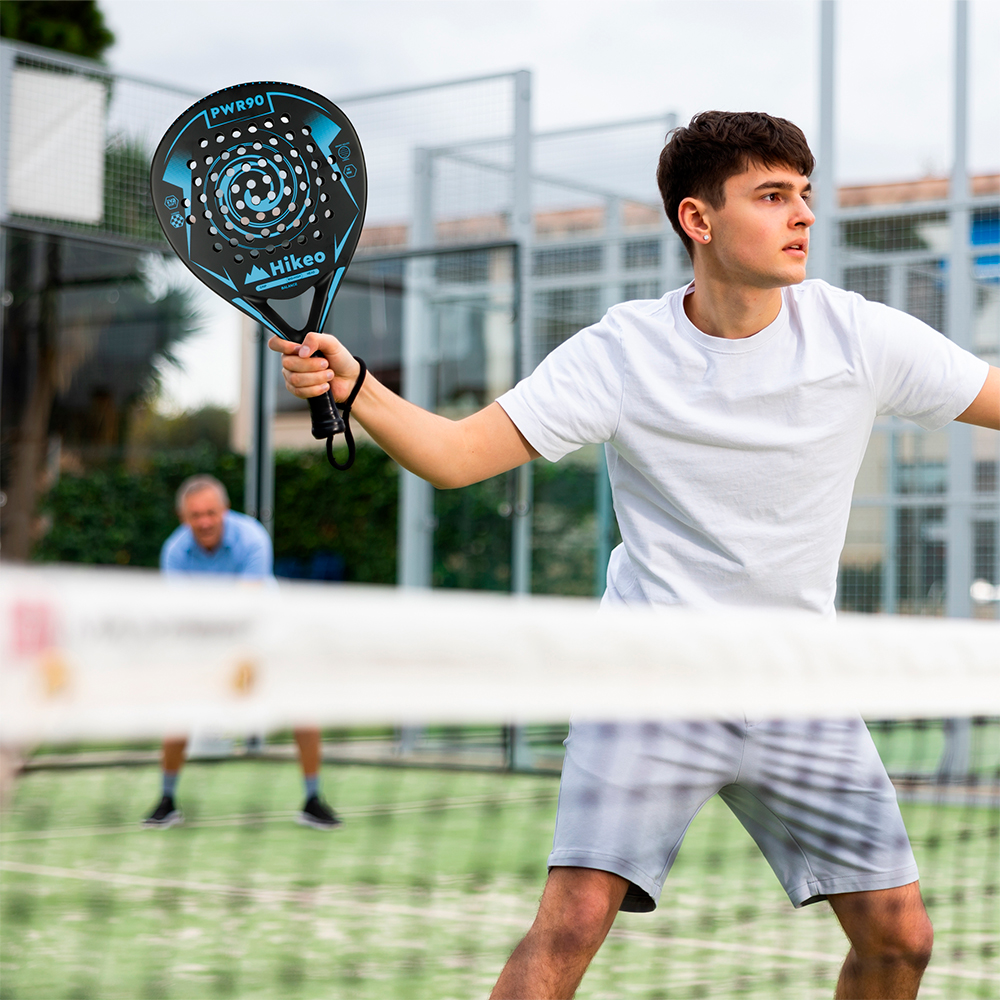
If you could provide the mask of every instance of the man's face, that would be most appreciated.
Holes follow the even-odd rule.
[[[227,506],[216,488],[209,486],[185,497],[182,504],[181,520],[190,527],[197,543],[207,551],[213,551],[221,543]]]
[[[711,224],[712,259],[718,276],[757,288],[776,288],[799,283],[805,279],[809,236],[808,229],[816,219],[809,207],[811,188],[809,180],[792,168],[751,166],[747,171],[729,178],[725,185],[725,202],[722,208],[705,208]]]

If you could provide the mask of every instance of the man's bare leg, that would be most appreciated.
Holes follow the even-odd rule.
[[[317,728],[299,728],[294,730],[294,735],[298,748],[301,767],[304,779],[317,778],[321,761],[321,730]]]
[[[179,738],[166,738],[163,742],[161,754],[161,765],[164,772],[174,773],[179,772],[184,763],[187,740],[186,736]]]
[[[838,1000],[911,1000],[916,997],[923,972],[930,958],[934,932],[920,895],[918,882],[892,889],[829,895],[829,901],[852,945],[841,971],[835,995]]]
[[[586,868],[556,867],[550,872],[535,921],[508,961],[491,995],[491,1000],[569,1000],[574,994],[590,962],[610,930],[629,883],[617,874]]]

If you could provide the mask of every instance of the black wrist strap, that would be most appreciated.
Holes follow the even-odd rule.
[[[367,366],[363,359],[356,358],[361,370],[349,395],[343,403],[338,405],[344,422],[344,434],[348,449],[348,458],[344,464],[339,464],[335,459],[333,453],[333,435],[327,438],[327,455],[329,463],[337,470],[346,471],[353,465],[356,455],[355,441],[350,426],[350,418],[351,408],[359,393],[367,373]]]

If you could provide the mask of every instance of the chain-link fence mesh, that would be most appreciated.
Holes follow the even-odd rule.
[[[333,322],[391,387],[403,389],[403,332],[415,279],[424,298],[424,360],[432,367],[430,404],[455,415],[487,402],[516,376],[518,350],[529,349],[532,365],[619,300],[656,297],[690,279],[690,261],[664,219],[653,177],[658,154],[674,115],[532,135],[527,159],[517,160],[518,73],[391,93],[351,97],[331,96],[345,109],[363,139],[371,194],[358,260],[334,309]],[[148,159],[162,131],[199,94],[116,75],[96,64],[5,43],[6,226],[97,239],[127,248],[164,249],[148,195]],[[844,610],[995,616],[996,602],[972,604],[963,596],[974,579],[998,585],[998,448],[995,435],[964,429],[928,434],[901,420],[879,419],[860,474],[841,567],[839,604]],[[911,313],[991,362],[1000,362],[1000,176],[972,177],[967,223],[958,289],[970,299],[964,313],[950,301],[954,216],[946,178],[841,189],[833,275],[844,287]],[[589,593],[608,526],[598,517],[601,459],[585,449],[571,476],[537,475],[533,549],[536,590]],[[514,293],[514,257],[502,243],[516,238],[517,171],[530,163],[531,237],[520,290]],[[471,586],[489,545],[434,576],[443,585]],[[401,255],[415,247],[477,247],[415,263]],[[18,278],[18,237],[9,237],[5,275],[10,298]],[[472,524],[481,503],[460,505],[471,547],[482,544]],[[511,504],[508,483],[485,506],[505,511]],[[101,309],[114,313],[118,300],[113,289],[102,292]],[[294,414],[299,402],[279,392],[279,408]],[[517,318],[529,323],[530,337],[518,344]],[[510,578],[509,568],[491,574],[493,587]],[[583,562],[562,552],[570,536],[572,553],[590,552]],[[956,316],[967,316],[960,331],[950,329]]]
[[[923,432],[904,420],[879,418],[859,478],[840,571],[839,604],[843,610],[919,614],[971,613],[979,617],[996,617],[996,602],[972,602],[967,591],[975,580],[998,584],[997,551],[998,497],[997,490],[998,446],[995,434],[957,426],[935,433]],[[838,228],[838,270],[844,287],[914,315],[996,366],[1000,354],[1000,177],[976,177],[962,245],[957,295],[967,295],[964,312],[948,299],[955,294],[952,213],[967,206],[948,204],[946,182],[912,184],[913,205],[890,203],[900,198],[902,185],[845,190]],[[951,329],[955,314],[967,317],[962,329]],[[949,577],[949,558],[960,562]]]
[[[153,211],[149,187],[149,163],[157,142],[171,122],[200,95],[185,89],[156,84],[113,73],[95,64],[24,46],[5,46],[9,76],[4,82],[9,91],[7,113],[6,213],[12,222],[85,235],[113,238],[115,242],[166,247]]]

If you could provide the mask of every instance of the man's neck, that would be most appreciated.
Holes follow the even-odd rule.
[[[782,302],[781,288],[759,288],[733,283],[717,277],[696,266],[694,292],[684,297],[684,309],[692,324],[704,334],[725,339],[743,339],[754,335],[773,323],[780,311]]]

